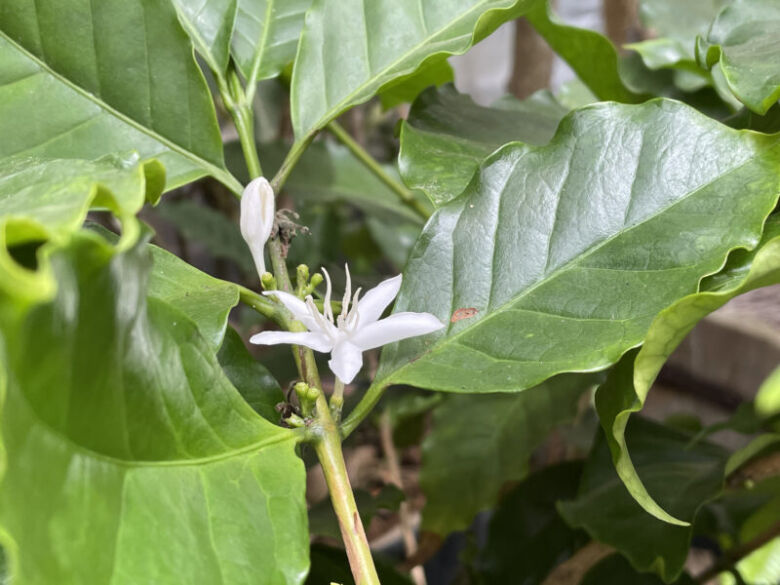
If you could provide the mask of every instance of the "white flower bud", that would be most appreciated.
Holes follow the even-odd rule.
[[[275,199],[272,187],[264,177],[260,177],[251,181],[244,190],[241,201],[240,226],[241,233],[251,252],[259,276],[266,272],[264,258],[264,246],[270,236],[273,227],[275,211]]]

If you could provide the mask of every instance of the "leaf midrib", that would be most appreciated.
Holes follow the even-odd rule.
[[[24,56],[29,59],[43,71],[104,111],[140,132],[152,138],[178,154],[183,156],[199,166],[221,182],[233,192],[240,194],[243,189],[240,183],[227,171],[204,159],[151,129],[134,120],[98,98],[63,75],[56,72],[43,61],[15,41],[0,28],[0,36]]]
[[[265,19],[259,45],[254,57],[251,73],[247,86],[253,88],[257,82],[262,63],[266,50],[266,45],[271,25],[272,16],[275,0],[267,0],[265,15]]]
[[[779,141],[775,140],[773,144],[764,152],[750,157],[738,165],[721,174],[679,198],[669,205],[627,229],[621,230],[592,247],[584,253],[563,264],[531,286],[512,298],[507,302],[484,318],[454,334],[446,337],[440,342],[421,354],[415,359],[406,363],[383,378],[374,382],[371,386],[386,386],[394,382],[405,370],[418,361],[438,352],[442,348],[490,320],[506,311],[521,299],[530,294],[553,278],[572,269],[574,265],[585,259],[616,239],[634,230],[655,219],[689,198],[756,160],[757,158],[769,155],[776,149]],[[505,151],[518,145],[529,146],[521,142],[513,142],[502,147],[490,156],[481,168],[500,156]],[[732,250],[742,247],[738,246],[726,251],[725,259]],[[463,201],[461,209],[461,214],[467,210]],[[706,276],[700,275],[700,280]]]
[[[326,109],[326,114],[320,117],[311,128],[306,130],[305,135],[297,141],[303,142],[307,137],[316,132],[336,116],[335,112],[340,111],[347,106],[361,93],[379,78],[413,55],[436,37],[452,28],[462,20],[466,19],[471,13],[477,11],[485,5],[496,0],[483,0],[478,3],[444,26],[426,37],[419,43],[390,63],[384,68],[374,74],[367,80],[357,87],[340,101]],[[529,0],[516,0],[505,7],[497,7],[490,9],[478,18],[470,34],[471,44],[473,43],[474,33],[480,20],[494,10],[509,10]],[[437,55],[446,54],[454,55],[454,52],[440,51],[425,57],[424,61]],[[299,42],[298,54],[303,44]],[[365,6],[365,0],[361,0],[361,5]],[[296,64],[298,59],[296,55]]]
[[[240,456],[288,441],[299,442],[302,438],[302,434],[271,426],[278,435],[256,441],[243,447],[233,449],[214,455],[189,459],[180,459],[164,461],[143,460],[129,461],[94,451],[76,442],[72,438],[53,428],[38,417],[24,395],[19,392],[21,398],[33,418],[41,429],[69,446],[73,452],[84,455],[89,458],[99,460],[117,467],[122,467],[127,469],[144,468],[189,467],[198,467]]]

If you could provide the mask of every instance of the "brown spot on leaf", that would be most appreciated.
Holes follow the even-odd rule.
[[[464,319],[470,318],[477,314],[478,310],[475,308],[458,308],[453,314],[451,318],[451,322],[454,323]]]

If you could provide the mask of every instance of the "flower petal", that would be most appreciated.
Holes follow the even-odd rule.
[[[445,326],[440,320],[430,313],[400,312],[360,328],[350,336],[350,342],[363,351],[374,348],[403,339],[437,331]]]
[[[363,362],[362,355],[362,351],[357,347],[348,341],[342,341],[333,348],[331,358],[328,363],[331,370],[343,383],[347,384],[351,382],[360,370]]]
[[[357,310],[359,316],[358,327],[361,327],[377,321],[387,307],[395,298],[399,292],[402,280],[402,274],[386,280],[380,283],[375,287],[369,290],[358,303]]]
[[[249,248],[253,257],[258,275],[262,276],[265,271],[264,252],[264,246],[269,237],[273,227],[275,207],[275,199],[273,190],[267,180],[263,177],[259,177],[250,182],[245,188],[241,199],[240,226],[241,233]]]
[[[291,312],[295,319],[301,322],[311,331],[322,332],[320,326],[310,312],[305,302],[296,296],[292,294],[283,291],[273,290],[262,293],[267,296],[271,296],[276,298]]]
[[[292,344],[305,346],[320,352],[328,352],[332,350],[333,346],[329,338],[323,334],[310,332],[265,331],[255,335],[250,338],[250,343],[261,345]]]

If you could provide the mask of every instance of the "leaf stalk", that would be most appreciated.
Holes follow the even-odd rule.
[[[425,221],[430,217],[430,212],[414,195],[411,191],[388,174],[376,160],[337,122],[333,121],[327,125],[327,129],[368,169],[381,181],[397,195],[403,204],[409,207]]]

